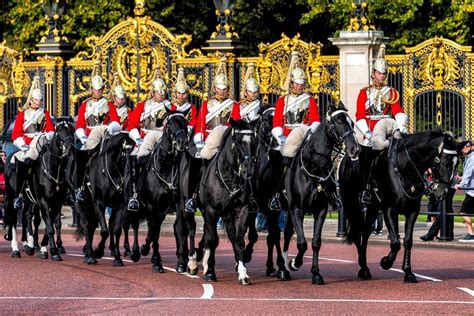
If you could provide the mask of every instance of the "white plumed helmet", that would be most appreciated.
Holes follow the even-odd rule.
[[[250,92],[257,92],[259,89],[259,85],[258,81],[254,78],[250,78],[246,81],[245,85],[245,89]]]
[[[385,58],[384,60],[385,52],[385,44],[382,44],[379,49],[377,57],[373,65],[373,69],[378,71],[382,73],[384,73],[386,72],[387,64]]]
[[[92,87],[93,89],[98,90],[102,89],[104,86],[104,84],[103,79],[99,76],[97,75],[93,77],[91,81]]]
[[[114,89],[114,92],[113,92],[116,97],[121,98],[125,98],[125,90],[121,85],[117,85]]]
[[[184,70],[183,68],[179,68],[178,71],[177,80],[175,88],[177,92],[182,93],[186,93],[188,90],[188,86],[185,77]]]
[[[291,72],[291,82],[293,82],[299,84],[305,84],[306,79],[305,77],[305,73],[303,69],[296,67],[298,68],[294,68]]]
[[[166,84],[163,79],[159,78],[157,79],[155,79],[152,83],[152,91],[154,92],[158,92],[161,94],[165,94],[167,89],[166,86]]]
[[[43,100],[43,94],[41,90],[42,89],[36,88],[34,89],[32,89],[31,94],[31,98],[39,100]]]

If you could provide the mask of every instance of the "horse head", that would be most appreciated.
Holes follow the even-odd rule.
[[[242,120],[234,121],[231,117],[230,121],[231,127],[230,136],[226,139],[231,141],[229,158],[237,168],[237,171],[233,170],[239,176],[246,179],[252,178],[255,170],[254,169],[256,141],[256,135],[254,130],[256,122],[249,123]]]
[[[271,133],[273,126],[273,120],[275,109],[274,107],[270,106],[266,107],[263,107],[260,109],[258,121],[257,126],[257,135],[258,137],[266,142],[271,140]]]
[[[72,121],[73,120],[69,118],[65,118],[60,120],[56,123],[54,135],[51,142],[51,146],[55,152],[56,150],[61,157],[69,157],[72,152],[72,147],[74,143],[74,127]]]
[[[164,130],[164,136],[171,142],[171,148],[174,152],[175,148],[178,152],[183,152],[186,147],[188,141],[187,124],[186,116],[187,112],[173,111],[169,111],[166,126]],[[165,137],[163,137],[163,141],[165,141]]]
[[[326,116],[326,122],[329,132],[330,137],[332,138],[335,143],[340,145],[344,144],[345,150],[349,157],[354,158],[358,155],[360,151],[360,147],[356,139],[354,129],[354,124],[352,120],[349,116],[346,108],[342,102],[337,105],[331,105],[329,110]]]
[[[431,190],[438,201],[443,199],[451,186],[454,175],[459,161],[458,156],[462,154],[462,148],[459,148],[459,144],[451,133],[444,133],[442,143],[438,146],[437,153],[433,161],[432,171],[433,179]]]

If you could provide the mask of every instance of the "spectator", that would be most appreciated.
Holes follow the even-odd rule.
[[[380,210],[376,219],[372,226],[372,235],[383,235],[383,214]]]
[[[0,209],[0,224],[4,223],[3,222],[3,206],[5,190],[5,183],[4,174],[6,157],[5,152],[1,151],[0,152],[0,158],[1,156],[0,163],[0,204],[1,202],[2,206]]]
[[[458,241],[463,242],[474,242],[474,235],[472,227],[472,222],[471,217],[474,213],[474,155],[471,142],[467,141],[464,145],[463,149],[463,153],[466,157],[464,164],[464,168],[461,183],[455,185],[455,189],[461,189],[465,188],[465,198],[462,204],[461,209],[461,213],[465,213],[471,216],[464,216],[464,220],[467,230],[467,235],[462,239]]]

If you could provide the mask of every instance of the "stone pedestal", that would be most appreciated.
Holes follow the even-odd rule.
[[[340,80],[340,91],[341,101],[345,104],[349,111],[350,116],[355,120],[356,105],[357,99],[360,89],[370,84],[370,77],[371,65],[377,56],[378,49],[383,42],[387,42],[388,38],[384,36],[382,31],[371,31],[341,31],[338,38],[329,38],[330,41],[339,48]]]

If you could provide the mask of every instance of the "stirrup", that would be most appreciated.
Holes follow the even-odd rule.
[[[270,202],[268,206],[271,211],[280,211],[281,207],[281,204],[279,198],[279,194],[275,194]]]
[[[14,201],[13,205],[15,210],[20,210],[24,208],[24,202],[23,198],[19,196],[20,197],[15,198]]]
[[[195,200],[195,199],[190,198],[187,202],[186,200],[185,207],[185,212],[190,213],[196,213],[196,208],[197,208]]]
[[[75,195],[75,201],[78,202],[84,202],[85,200],[85,195],[83,190],[79,189],[77,189]]]
[[[139,210],[139,202],[137,198],[136,199],[136,194],[133,194],[135,195],[131,198],[130,199],[127,206],[128,211],[132,211],[135,212]]]

